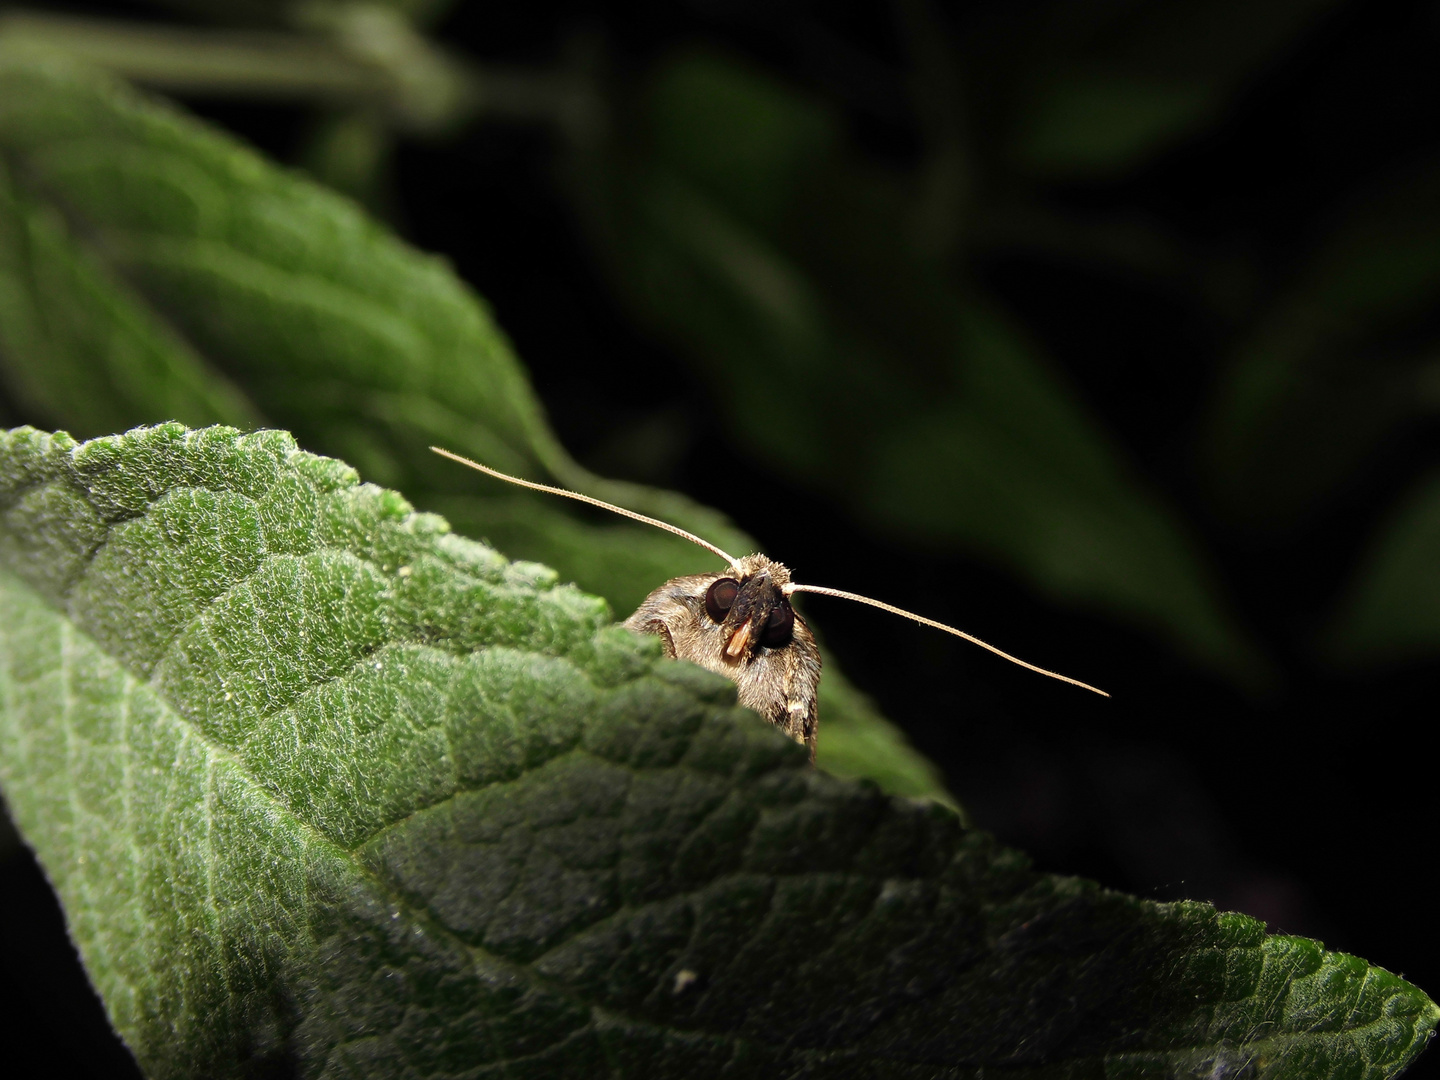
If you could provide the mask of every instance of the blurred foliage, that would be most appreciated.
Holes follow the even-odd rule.
[[[1353,665],[1373,664],[1378,661],[1415,659],[1433,655],[1440,640],[1440,475],[1430,475],[1405,499],[1391,520],[1386,523],[1361,566],[1348,599],[1334,625],[1327,643],[1331,657]]]
[[[1315,248],[1294,280],[1239,339],[1216,395],[1207,463],[1220,509],[1254,529],[1286,526],[1357,474],[1380,442],[1400,424],[1434,408],[1425,391],[1440,345],[1433,322],[1440,296],[1440,163],[1431,163],[1394,178],[1361,200]]]
[[[1009,567],[1045,593],[1165,630],[1194,661],[1253,687],[1267,681],[1270,665],[1235,618],[1197,529],[1131,468],[1082,398],[984,281],[987,261],[1021,250],[1087,263],[1094,273],[1136,270],[1164,278],[1225,327],[1214,394],[1193,455],[1215,519],[1241,531],[1282,529],[1340,499],[1389,441],[1434,408],[1437,243],[1435,169],[1418,165],[1375,184],[1268,296],[1246,284],[1245,271],[1130,214],[1066,209],[1065,185],[1119,183],[1182,139],[1202,137],[1258,73],[1277,64],[1335,5],[1329,2],[1048,4],[972,20],[961,34],[937,7],[910,0],[896,6],[912,64],[910,83],[922,152],[909,172],[856,147],[837,106],[736,56],[678,48],[618,96],[612,138],[571,155],[570,190],[617,289],[637,318],[689,358],[727,420],[735,443],[803,487],[822,490],[871,529],[927,550],[966,552]],[[1400,591],[1370,592],[1369,619],[1418,626]],[[1363,653],[1372,662],[1401,655],[1380,646]],[[1164,364],[1167,342],[1149,348]]]
[[[904,178],[866,164],[844,142],[836,115],[743,66],[707,54],[675,57],[641,93],[638,128],[607,156],[585,159],[578,173],[599,244],[638,315],[684,348],[713,387],[737,441],[762,465],[831,494],[873,525],[929,546],[960,546],[1011,566],[1054,595],[1095,604],[1166,630],[1201,663],[1253,682],[1263,668],[1251,644],[1214,599],[1219,592],[1203,556],[1167,505],[1135,477],[1065,383],[1003,312],[934,251],[933,237],[916,234],[915,200]]]
[[[1037,29],[1016,45],[1017,74],[1006,102],[1004,167],[1038,178],[1096,177],[1121,173],[1219,119],[1227,102],[1262,67],[1273,62],[1319,14],[1336,6],[1335,0],[1180,0],[1168,3],[1149,0],[1114,0],[1104,3],[1050,4]]]
[[[367,0],[362,4],[348,4],[334,0],[154,0],[155,5],[184,15],[224,24],[276,27],[304,25],[339,9],[365,7],[392,11],[421,27],[432,23],[452,5],[452,0]]]

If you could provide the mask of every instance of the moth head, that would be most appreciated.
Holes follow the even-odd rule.
[[[748,663],[764,650],[784,649],[793,641],[796,617],[784,588],[791,582],[787,568],[760,555],[752,555],[736,561],[730,574],[718,577],[707,586],[703,599],[704,618],[721,636],[721,652],[728,662]]]

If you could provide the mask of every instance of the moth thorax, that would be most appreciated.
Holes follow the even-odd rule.
[[[788,585],[791,580],[790,572],[785,565],[773,560],[762,554],[756,553],[744,557],[738,560],[735,567],[739,572],[741,577],[747,579],[763,570],[768,571],[772,581],[777,587]]]

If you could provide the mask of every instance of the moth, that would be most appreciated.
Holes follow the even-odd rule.
[[[580,493],[511,476],[442,448],[430,447],[435,453],[499,480],[525,488],[577,500],[675,534],[713,553],[727,564],[726,571],[680,576],[657,587],[622,624],[631,630],[660,637],[667,657],[692,661],[735,682],[740,703],[760,714],[810,751],[813,763],[818,725],[818,691],[822,661],[812,632],[790,601],[795,593],[808,593],[856,601],[954,635],[1036,673],[1108,697],[1107,692],[1070,677],[1033,665],[954,627],[866,596],[837,589],[794,582],[787,567],[759,553],[737,559],[708,541],[674,525]]]

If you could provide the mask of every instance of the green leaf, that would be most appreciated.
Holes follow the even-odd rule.
[[[683,540],[644,526],[583,517],[553,498],[522,495],[430,454],[436,443],[523,476],[550,473],[564,483],[677,523],[735,552],[757,546],[721,515],[672,493],[603,481],[575,465],[550,431],[522,368],[482,302],[441,261],[413,251],[368,220],[349,202],[269,163],[217,132],[90,74],[0,54],[0,163],[16,176],[9,205],[26,208],[0,220],[0,372],[38,413],[83,434],[106,434],[138,423],[171,420],[252,426],[259,414],[285,422],[308,446],[354,459],[367,476],[400,486],[423,503],[445,510],[462,530],[549,565],[626,614],[665,579],[714,568],[713,557]],[[842,695],[826,707],[823,723],[843,741],[846,731],[871,745],[870,773],[901,792],[952,801],[932,766],[856,695]],[[853,775],[868,765],[821,742],[820,761]],[[214,374],[218,367],[244,386],[253,407]]]
[[[873,527],[927,548],[975,553],[1013,569],[1054,597],[1085,603],[1164,630],[1197,661],[1243,681],[1263,678],[1264,662],[1225,609],[1208,563],[1177,517],[1128,467],[1081,403],[987,296],[907,241],[911,202],[903,182],[859,162],[832,139],[813,106],[784,86],[722,57],[689,53],[676,56],[657,74],[646,103],[649,132],[590,164],[592,225],[617,284],[641,319],[680,347],[712,386],[737,444],[752,449],[759,464],[827,494]],[[711,166],[721,146],[748,163],[743,175]],[[736,148],[735,122],[717,118],[738,110],[752,134]],[[763,388],[763,392],[733,394],[735,386]]]
[[[952,808],[964,818],[964,811],[945,788],[944,779],[937,768],[916,754],[900,730],[885,719],[868,698],[849,682],[828,653],[824,653],[825,673],[819,688],[820,714],[826,718],[823,745],[817,747],[817,765],[836,777],[873,780],[887,793],[898,796],[932,799]]]
[[[294,0],[151,0],[154,6],[170,9],[186,15],[216,22],[266,26],[304,25],[318,14],[308,4]],[[378,8],[390,8],[412,20],[424,24],[431,23],[450,7],[452,0],[370,0]]]
[[[139,415],[181,416],[193,423],[226,422],[251,426],[259,415],[241,392],[208,367],[177,331],[138,302],[133,290],[79,243],[62,216],[27,193],[17,181],[17,165],[9,155],[0,155],[0,355],[5,356],[7,381],[16,398],[38,416],[59,419],[85,431],[104,432],[128,427]]]
[[[1133,168],[1212,122],[1249,81],[1335,4],[1333,0],[1131,0],[1117,4],[1054,4],[1039,30],[1029,23],[1021,52],[1007,157],[1021,171],[1047,178],[1099,178]]]
[[[1440,289],[1440,163],[1432,162],[1369,193],[1320,244],[1299,275],[1235,346],[1207,421],[1206,466],[1217,503],[1229,516],[1252,525],[1271,528],[1287,525],[1353,476],[1390,431],[1428,407],[1421,384],[1438,351],[1431,320]]]
[[[533,471],[554,444],[522,371],[482,305],[438,259],[424,258],[387,235],[344,200],[264,162],[234,141],[85,73],[11,58],[0,70],[5,106],[0,116],[0,142],[33,199],[64,213],[91,253],[131,284],[153,311],[248,391],[267,417],[303,429],[333,430],[332,440],[364,445],[367,472],[391,481],[408,480],[428,444],[463,434],[462,446],[504,470]]]
[[[1215,102],[1207,87],[1125,77],[1097,64],[1098,70],[1052,74],[1017,136],[1014,154],[1027,171],[1048,174],[1092,176],[1131,167],[1167,144],[1176,141],[1210,118]]]
[[[1000,1068],[1032,1077],[1227,1075],[1250,1067],[1271,1078],[1391,1077],[1423,1048],[1440,1010],[1402,979],[1302,939],[1265,936],[1259,922],[1194,903],[1156,904],[1040,873],[936,804],[898,800],[809,768],[803,748],[734,703],[733,686],[611,626],[604,602],[555,583],[554,573],[449,535],[443,523],[275,432],[189,431],[173,424],[82,444],[20,428],[0,440],[0,782],[16,820],[60,893],[73,937],[117,1027],[151,1076],[645,1076],[975,1077]]]
[[[368,476],[419,496],[494,491],[496,486],[435,457],[427,448],[435,443],[520,475],[545,475],[671,519],[737,550],[752,544],[720,515],[669,493],[601,481],[576,466],[551,433],[523,370],[480,299],[439,259],[421,255],[367,219],[353,204],[292,173],[273,167],[234,140],[96,75],[0,51],[0,148],[27,203],[56,225],[61,258],[99,268],[125,295],[98,311],[89,291],[64,283],[48,291],[24,279],[29,263],[15,255],[17,286],[104,330],[135,321],[188,346],[242,387],[266,420],[284,423],[309,445],[354,459]],[[140,422],[173,419],[200,425],[218,418],[151,390],[113,402],[98,380],[53,376],[43,334],[9,347],[16,382],[47,380],[49,413],[83,434],[102,434]],[[648,554],[669,549],[674,573],[693,572],[703,553],[670,536],[640,541]],[[95,350],[75,347],[77,376],[96,363]],[[46,319],[20,312],[52,334],[65,331],[58,316]]]
[[[1440,475],[1429,475],[1403,500],[1389,521],[1385,522],[1360,565],[1344,603],[1324,643],[1333,658],[1348,664],[1392,663],[1432,657],[1440,650]]]

